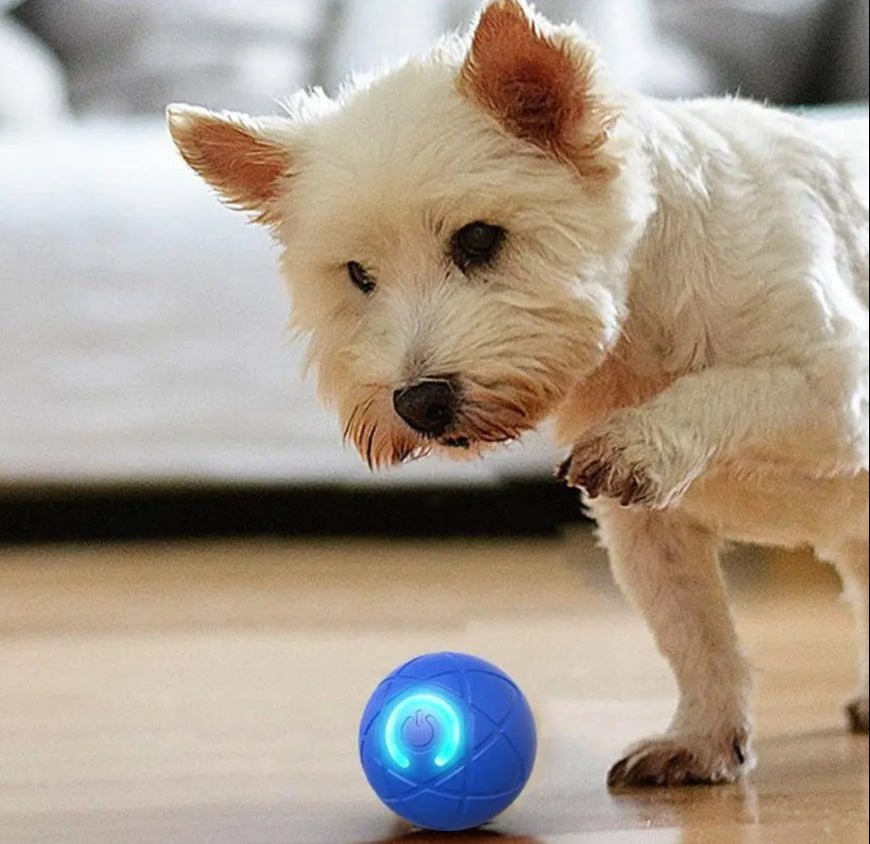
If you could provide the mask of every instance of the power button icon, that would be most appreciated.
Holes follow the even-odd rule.
[[[419,707],[414,714],[406,718],[401,729],[402,740],[407,746],[416,750],[424,750],[434,739],[437,728],[437,723],[434,717]]]
[[[385,712],[383,740],[387,755],[399,769],[411,768],[413,758],[418,760],[414,765],[431,764],[437,769],[445,767],[463,753],[464,728],[462,718],[453,703],[440,694],[416,690],[395,700]]]

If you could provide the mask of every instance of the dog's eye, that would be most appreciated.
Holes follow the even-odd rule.
[[[475,221],[464,226],[455,232],[451,241],[451,256],[455,264],[464,271],[470,267],[485,265],[491,262],[503,240],[506,232],[502,227],[479,221]]]
[[[365,294],[370,294],[375,289],[376,283],[369,275],[365,268],[359,263],[355,261],[351,261],[346,264],[349,278],[355,286]]]

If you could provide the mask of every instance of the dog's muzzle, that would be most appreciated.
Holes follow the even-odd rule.
[[[393,405],[396,412],[406,424],[418,433],[430,438],[439,438],[449,431],[455,423],[460,400],[459,391],[453,381],[438,379],[423,381],[405,388],[396,390],[393,394]]]

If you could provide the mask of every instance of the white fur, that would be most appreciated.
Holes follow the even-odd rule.
[[[682,699],[667,738],[640,745],[611,775],[613,782],[668,781],[681,748],[689,750],[688,779],[730,779],[752,762],[750,749],[741,765],[728,744],[749,733],[748,670],[740,657],[720,582],[715,575],[715,545],[721,537],[790,546],[808,544],[839,569],[856,612],[861,653],[860,682],[851,717],[867,727],[868,445],[867,408],[867,217],[866,122],[837,125],[839,146],[853,150],[852,158],[839,158],[825,138],[832,129],[744,102],[723,100],[677,104],[638,102],[627,112],[646,150],[659,205],[633,255],[620,368],[663,387],[639,406],[609,414],[599,406],[590,430],[577,431],[577,408],[596,401],[583,382],[558,416],[562,436],[575,442],[569,479],[592,460],[607,463],[618,498],[620,479],[641,473],[649,483],[641,508],[616,509],[605,499],[593,506],[619,582],[644,613],[662,650],[675,667]],[[689,532],[695,540],[676,540]]]
[[[435,448],[466,455],[553,417],[559,438],[573,448],[561,475],[587,491],[619,583],[643,613],[676,675],[682,697],[669,732],[636,746],[611,772],[612,785],[730,780],[752,766],[749,672],[739,650],[717,566],[716,547],[725,537],[786,545],[809,544],[838,567],[857,614],[862,645],[861,685],[850,709],[853,725],[867,729],[868,452],[868,232],[866,122],[826,126],[735,99],[669,103],[609,91],[600,71],[594,84],[620,115],[600,153],[610,175],[593,179],[501,126],[456,83],[468,44],[452,38],[426,57],[347,87],[337,102],[315,93],[294,98],[286,125],[242,123],[287,153],[287,182],[268,206],[293,302],[293,325],[307,339],[323,398],[337,408],[351,439],[372,465],[413,458]],[[463,413],[455,425],[470,443],[467,451],[412,431],[392,409],[393,391],[448,373],[463,385]],[[449,260],[451,233],[475,219],[496,223],[509,232],[495,263],[465,274]],[[176,108],[169,116],[178,147],[200,168],[190,129],[197,113]],[[537,30],[579,54],[590,49],[577,29],[552,27],[538,17]],[[348,281],[347,261],[363,263],[378,286],[366,296]]]

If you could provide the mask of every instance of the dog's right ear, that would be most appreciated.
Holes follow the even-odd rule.
[[[459,89],[497,120],[508,132],[570,163],[584,176],[605,176],[611,173],[613,163],[603,149],[616,118],[616,112],[599,96],[596,52],[577,29],[569,34],[566,29],[554,27],[535,13],[525,0],[493,0],[481,11],[468,53],[459,75]]]
[[[278,220],[277,200],[285,188],[292,171],[291,143],[286,130],[282,132],[270,119],[257,119],[234,112],[215,112],[195,106],[172,104],[167,109],[167,121],[171,136],[187,164],[215,189],[231,207],[254,212],[254,221],[269,224]]]

